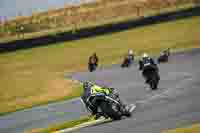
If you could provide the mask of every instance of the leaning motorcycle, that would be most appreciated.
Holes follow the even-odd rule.
[[[91,108],[89,109],[90,111],[92,107],[92,110],[96,110],[97,113],[106,118],[111,118],[113,120],[120,120],[122,116],[125,116],[130,117],[131,115],[131,113],[127,111],[126,110],[120,103],[117,99],[117,97],[113,95],[114,96],[109,96],[103,93],[96,93],[95,95],[91,95],[87,100],[87,103],[90,105],[87,107]]]

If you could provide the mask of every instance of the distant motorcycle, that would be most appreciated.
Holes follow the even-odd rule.
[[[121,65],[122,68],[129,67],[133,64],[134,58],[133,56],[129,56],[125,57]]]
[[[91,72],[95,71],[98,66],[98,58],[95,52],[93,55],[89,57],[88,64],[88,70]]]
[[[110,96],[108,96],[103,93],[98,93],[94,95],[92,95],[87,99],[87,103],[91,106],[88,106],[88,110],[92,110],[96,109],[98,113],[102,116],[106,118],[111,118],[113,120],[120,120],[122,116],[126,116],[129,117],[131,116],[131,112],[127,111],[120,103],[117,99],[117,97],[116,95]]]
[[[168,61],[170,54],[170,50],[168,49],[164,51],[163,51],[160,56],[159,56],[157,61],[159,62],[157,63],[163,63],[161,62],[165,63],[163,62],[168,62]]]
[[[88,68],[90,72],[91,72],[95,71],[98,65],[94,63],[88,63]]]
[[[159,82],[160,78],[159,74],[157,70],[157,69],[152,66],[148,66],[148,68],[146,68],[143,70],[143,74],[146,80],[146,83],[149,84],[150,88],[153,90],[157,89],[158,87]]]
[[[167,62],[168,62],[168,55],[162,54],[164,55],[160,55],[158,59],[158,63]]]

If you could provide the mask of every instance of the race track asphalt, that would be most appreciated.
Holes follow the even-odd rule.
[[[159,89],[155,91],[151,91],[144,85],[144,81],[140,73],[137,68],[137,65],[134,65],[130,68],[121,69],[119,65],[115,65],[101,69],[91,73],[87,72],[80,72],[74,73],[69,76],[73,79],[83,81],[90,80],[99,82],[106,82],[109,86],[118,88],[121,98],[128,103],[136,103],[136,109],[133,113],[133,117],[114,122],[101,124],[96,126],[84,128],[75,132],[91,133],[95,132],[96,133],[130,133],[157,133],[164,129],[178,127],[192,124],[193,123],[200,122],[200,104],[199,100],[200,90],[200,49],[195,49],[190,51],[173,54],[170,58],[169,63],[160,64],[159,66],[161,78]],[[50,124],[78,118],[82,115],[88,114],[81,103],[79,98],[73,100],[60,102],[25,110],[19,111],[0,117],[0,133],[18,133],[28,129],[46,127]]]
[[[61,123],[68,120],[78,119],[81,115],[86,115],[87,113],[84,107],[80,101],[80,98],[78,98],[68,101],[64,101],[50,104],[36,107],[8,114],[4,116],[0,116],[0,133],[19,133],[35,128],[44,128],[50,126],[48,125],[62,122]]]
[[[88,74],[89,73],[77,73],[72,77],[81,80],[95,80],[99,82],[105,81],[106,82],[110,82],[111,86],[118,88],[120,92],[120,96],[124,99],[129,103],[136,103],[137,107],[132,117],[118,121],[107,123],[101,124],[96,126],[84,128],[75,132],[88,133],[144,133],[159,133],[164,130],[171,128],[180,127],[200,122],[200,66],[200,49],[195,49],[188,52],[180,52],[171,56],[169,63],[159,65],[161,80],[159,87],[160,89],[156,91],[152,91],[148,89],[145,86],[140,72],[138,72],[136,65],[129,69],[119,69],[119,66],[115,66],[115,68],[104,70],[99,70],[96,72]]]

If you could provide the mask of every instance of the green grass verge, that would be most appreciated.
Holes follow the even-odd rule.
[[[68,121],[61,123],[53,124],[47,127],[48,128],[33,129],[29,131],[25,131],[24,133],[50,133],[60,130],[73,127],[80,124],[91,121],[95,120],[94,119],[94,117],[92,116],[84,116],[80,118],[75,120]]]
[[[200,133],[200,124],[194,124],[194,125],[187,127],[181,128],[173,129],[166,131],[161,132],[163,133]]]
[[[24,105],[20,106],[22,105],[16,106],[17,108],[3,112],[0,112],[0,116],[5,115],[9,113],[10,113],[23,110],[34,107],[42,105],[49,104],[56,102],[67,100],[69,100],[80,96],[82,92],[83,91],[81,85],[80,87],[74,88],[73,89],[73,93],[72,93],[69,95],[68,95],[54,99],[47,100],[43,100],[39,102],[35,103],[31,103]]]
[[[1,83],[0,92],[0,106],[1,104],[0,113],[10,112],[46,103],[50,101],[56,101],[67,97],[73,94],[78,87],[68,82],[68,80],[64,79],[64,73],[85,70],[87,69],[87,61],[89,56],[95,51],[100,59],[100,65],[109,65],[113,63],[119,63],[130,48],[134,50],[137,56],[144,52],[148,52],[151,56],[157,54],[162,50],[169,47],[173,49],[184,49],[200,47],[200,32],[199,27],[200,21],[200,17],[191,17],[191,18],[151,25],[116,33],[99,36],[68,42],[64,42],[57,45],[54,45],[22,50],[16,52],[0,54],[0,85]]]

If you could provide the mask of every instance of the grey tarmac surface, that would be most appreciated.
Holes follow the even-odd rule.
[[[110,86],[118,88],[121,97],[128,103],[136,103],[137,107],[131,118],[109,123],[102,124],[100,125],[82,129],[76,132],[96,133],[101,132],[108,133],[119,132],[154,133],[158,132],[163,129],[177,127],[193,123],[200,122],[200,106],[199,100],[200,90],[200,48],[189,52],[180,52],[171,56],[169,63],[159,65],[161,78],[159,90],[155,91],[148,90],[140,73],[137,69],[137,64],[127,69],[122,69],[117,65],[110,66],[92,73],[84,72],[75,73],[70,76],[73,79],[82,81],[89,80],[98,81],[98,83],[104,81],[110,85]],[[4,116],[0,116],[0,133],[19,133],[29,129],[36,128],[46,127],[51,124],[79,118],[82,115],[88,114],[81,103],[79,98],[73,100],[60,102],[25,110],[15,112]]]
[[[88,114],[87,113],[84,107],[80,101],[80,98],[78,98],[68,101],[64,101],[36,107],[33,108],[15,112],[4,116],[0,116],[0,133],[20,133],[26,130],[32,129],[35,128],[41,128],[49,126],[51,124],[67,121],[66,120],[78,119],[80,116]]]
[[[107,123],[102,124],[95,126],[84,128],[75,132],[88,133],[134,133],[158,133],[166,129],[185,126],[191,124],[200,122],[200,80],[200,49],[196,49],[189,52],[182,52],[172,55],[170,59],[169,63],[159,65],[160,70],[161,80],[159,87],[160,89],[156,91],[151,91],[145,88],[140,72],[138,72],[137,67],[133,67],[129,69],[121,70],[120,71],[118,67],[106,70],[99,70],[94,73],[80,73],[74,74],[73,78],[75,78],[83,81],[86,80],[92,80],[110,82],[111,86],[118,88],[122,97],[129,103],[136,103],[137,107],[132,117],[118,121]]]

